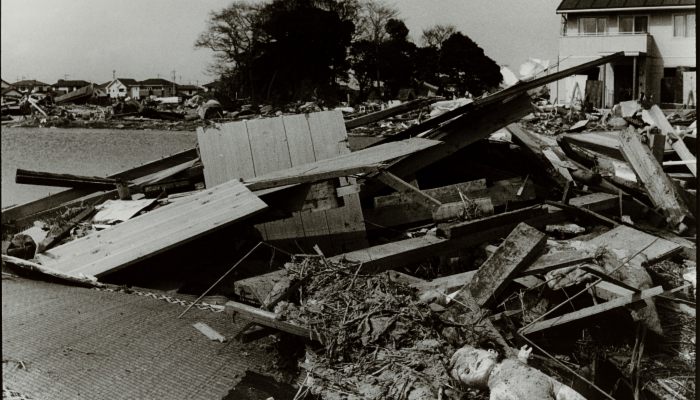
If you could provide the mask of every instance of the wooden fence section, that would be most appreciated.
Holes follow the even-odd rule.
[[[232,181],[206,190],[127,221],[110,228],[64,244],[37,256],[41,264],[53,270],[72,276],[88,275],[98,277],[108,272],[112,272],[218,229],[222,228],[256,213],[267,207],[265,203],[252,193],[240,182]]]
[[[214,128],[198,129],[198,142],[203,165],[206,186],[210,188],[233,179],[251,178],[349,153],[344,120],[340,111],[325,111],[321,112],[226,123]],[[266,240],[278,240],[294,238],[322,236],[341,233],[356,233],[364,242],[365,228],[358,193],[344,196],[344,206],[324,211],[303,211],[295,213],[291,218],[256,225]],[[354,179],[340,178],[341,186],[354,184]]]

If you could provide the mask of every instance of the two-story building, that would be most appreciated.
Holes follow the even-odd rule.
[[[139,86],[138,82],[134,79],[126,78],[116,78],[107,85],[106,90],[110,98],[115,99],[129,97],[136,99],[140,98],[140,93]]]
[[[695,39],[696,33],[695,10],[695,0],[563,0],[556,11],[562,18],[558,55],[559,69],[565,69],[615,52],[624,51],[626,58],[586,71],[584,79],[601,82],[588,88],[601,88],[598,96],[592,96],[601,102],[595,106],[611,107],[621,101],[637,99],[643,95],[657,103],[695,104],[695,72],[696,66]],[[561,101],[572,95],[571,84],[557,83],[554,95]]]
[[[177,84],[162,78],[151,78],[138,82],[140,95],[141,98],[152,96],[161,97],[166,97],[177,96]]]
[[[66,80],[60,79],[52,86],[55,91],[60,93],[65,94],[84,87],[89,85],[92,83],[82,80]]]

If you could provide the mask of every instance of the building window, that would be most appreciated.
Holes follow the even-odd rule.
[[[637,33],[648,33],[648,16],[619,16],[619,32],[624,34]]]
[[[688,14],[679,14],[673,16],[674,26],[674,37],[696,37],[695,28],[695,13],[690,13]]]
[[[579,19],[579,33],[583,35],[602,35],[606,33],[607,29],[607,22],[606,18],[583,17]]]

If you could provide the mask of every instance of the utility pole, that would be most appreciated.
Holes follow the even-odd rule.
[[[117,79],[116,78],[116,70],[111,71],[113,72],[113,80]]]
[[[172,95],[175,95],[175,90],[176,70],[173,70],[172,73]]]
[[[68,74],[64,74],[64,80],[68,80],[68,76],[71,76]]]

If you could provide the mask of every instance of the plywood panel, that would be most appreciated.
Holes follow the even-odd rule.
[[[247,121],[248,137],[253,158],[254,170],[255,176],[258,176],[289,168],[292,166],[283,123],[281,118],[266,118]]]
[[[315,161],[312,143],[307,120],[304,115],[283,116],[282,121],[286,137],[291,164],[293,166],[301,165]],[[264,224],[266,232],[266,239],[272,240],[279,239],[285,239],[291,237],[304,237],[309,235],[306,231],[307,227],[319,226],[321,232],[328,233],[327,224],[324,213],[297,213],[290,218],[274,221]]]
[[[297,167],[342,155],[350,156],[342,113],[338,111],[326,111],[317,113],[304,114],[223,124],[219,129],[209,129],[198,132],[207,187],[236,178],[243,178],[254,186],[261,183],[257,178],[275,171],[285,178],[283,170],[293,173],[314,173],[303,169],[288,171],[289,167]],[[256,225],[265,238],[270,240],[327,235],[331,233],[356,232],[364,238],[364,222],[358,194],[343,197],[345,206],[325,211],[307,211],[295,213],[292,218]],[[357,158],[360,164],[400,154],[417,143],[407,145],[393,145],[388,149],[375,151],[366,158],[361,155]],[[340,178],[347,185],[348,179]],[[352,156],[347,161],[353,162]],[[326,166],[333,167],[333,162]],[[339,160],[341,167],[344,161]]]
[[[41,263],[52,269],[74,276],[82,274],[90,276],[99,276],[124,267],[196,238],[211,231],[221,228],[255,213],[265,208],[265,203],[253,194],[240,182],[230,181],[214,188],[203,191],[185,200],[165,206],[100,232],[95,233],[55,248],[38,257]]]
[[[282,118],[266,118],[247,121],[248,138],[253,159],[254,172],[256,176],[293,167],[284,125]],[[264,223],[256,226],[267,240],[304,235],[299,219],[293,218],[288,223]]]

